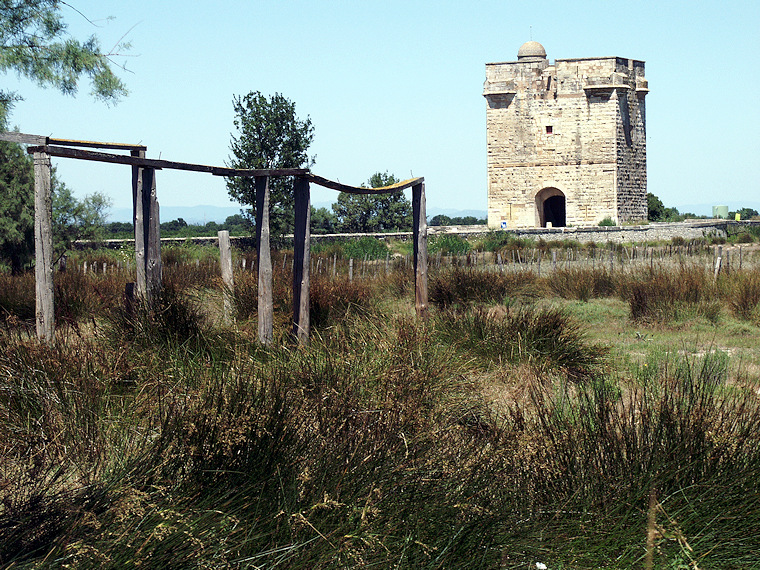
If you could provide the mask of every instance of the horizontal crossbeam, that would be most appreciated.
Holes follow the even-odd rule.
[[[13,132],[0,132],[0,140],[22,144],[26,144],[38,146],[45,145],[57,145],[73,147],[82,147],[106,149],[121,150],[146,150],[147,146],[119,143],[74,140],[66,139],[62,139],[44,136]]]
[[[414,178],[402,181],[392,185],[376,188],[367,188],[350,186],[335,182],[310,173],[307,177],[310,182],[331,189],[352,194],[379,194],[390,193],[416,186],[424,182],[424,177]]]
[[[210,173],[219,176],[238,176],[247,177],[270,176],[304,176],[309,173],[309,169],[238,169],[223,167],[219,167],[172,161],[106,153],[51,145],[43,145],[27,148],[28,153],[39,152],[58,157],[80,159],[100,162],[120,164],[156,169],[170,169]]]

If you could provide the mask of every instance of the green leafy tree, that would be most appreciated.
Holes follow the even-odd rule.
[[[65,94],[76,94],[80,77],[87,76],[91,80],[93,96],[107,102],[116,101],[127,92],[124,85],[113,72],[111,57],[116,54],[103,52],[96,37],[92,36],[82,41],[69,37],[61,10],[67,3],[57,0],[2,0],[0,4],[0,72],[13,71],[43,87],[55,87]],[[0,89],[0,128],[6,125],[8,113],[14,102],[22,98],[16,93]],[[128,49],[128,44],[121,44],[113,49]]]
[[[446,226],[451,225],[451,218],[448,216],[443,214],[439,214],[432,217],[429,222],[429,226]]]
[[[85,239],[102,239],[105,235],[105,229],[108,211],[111,206],[111,200],[105,195],[98,192],[88,195],[81,201],[76,198],[65,184],[59,180],[53,171],[51,183],[54,251],[60,256],[72,247],[73,241]]]
[[[374,194],[358,194],[340,193],[337,202],[331,205],[337,221],[337,227],[339,231],[346,233],[364,233],[390,231],[405,231],[410,229],[412,224],[412,205],[401,190],[392,193]],[[370,188],[377,188],[391,185],[400,182],[393,174],[377,172],[371,176],[368,182]]]
[[[317,209],[312,206],[311,209],[311,232],[315,234],[328,234],[336,232],[337,220],[334,214],[329,210],[327,208],[321,207]]]
[[[739,214],[741,220],[747,220],[751,219],[760,215],[756,209],[746,207],[742,207],[736,211],[732,211],[728,213],[728,219],[734,219],[736,214]]]
[[[648,221],[662,221],[665,216],[665,208],[663,203],[658,197],[651,193],[647,193],[648,217]]]
[[[0,141],[0,256],[10,267],[14,274],[18,273],[31,261],[34,250],[34,190],[33,161],[20,145]]]
[[[482,218],[478,218],[474,216],[466,216],[462,217],[454,217],[450,219],[450,225],[483,225],[487,223],[487,220]]]
[[[235,131],[232,135],[230,146],[231,154],[228,164],[231,168],[250,169],[310,168],[315,160],[307,154],[313,139],[313,128],[310,119],[301,120],[297,117],[294,103],[277,93],[268,98],[257,91],[233,99]],[[285,177],[270,178],[270,230],[273,236],[280,236],[293,230],[294,223],[293,180]],[[227,188],[231,197],[247,207],[245,213],[255,221],[255,183],[253,178],[243,177],[227,178]]]
[[[174,220],[164,222],[160,224],[160,228],[162,232],[177,232],[188,226],[187,222],[181,217]]]

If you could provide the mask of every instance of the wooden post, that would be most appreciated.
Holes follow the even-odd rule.
[[[718,275],[720,271],[722,262],[722,246],[719,246],[717,256],[715,259],[714,270],[714,281],[717,280]]]
[[[54,295],[53,272],[52,208],[51,185],[51,164],[49,155],[41,152],[33,153],[35,196],[35,276],[36,298],[36,331],[38,339],[46,343],[52,343],[54,336]]]
[[[162,273],[160,243],[160,227],[159,206],[156,193],[155,168],[132,167],[133,216],[135,239],[136,277],[137,294],[140,300],[150,302],[161,287]],[[145,150],[133,150],[130,155],[145,159]]]
[[[233,301],[234,283],[231,248],[229,231],[221,229],[218,233],[220,256],[221,273],[223,284],[225,289],[223,293],[224,305],[223,315],[225,323],[231,323],[233,319]]]
[[[309,272],[310,246],[310,192],[308,179],[304,177],[296,177],[294,187],[295,216],[294,239],[293,292],[293,306],[294,316],[293,333],[300,345],[307,345],[309,340],[310,325]]]
[[[427,318],[428,303],[427,246],[427,228],[425,187],[423,182],[412,187],[413,201],[413,236],[414,242],[413,246],[415,279],[415,306],[417,315],[423,319]]]
[[[157,200],[155,169],[144,169],[143,180],[145,184],[143,191],[144,200],[147,206],[143,211],[146,218],[147,237],[146,250],[147,254],[146,261],[146,279],[148,299],[152,301],[155,295],[160,292],[162,285],[162,269],[160,235],[160,227],[159,204]]]
[[[146,254],[146,240],[144,220],[144,212],[142,195],[143,191],[143,167],[132,166],[133,215],[135,248],[136,270],[136,291],[138,299],[145,299],[147,289],[146,266],[145,262]],[[131,151],[131,155],[141,158],[145,158],[145,151]]]
[[[256,195],[256,226],[257,238],[256,242],[258,271],[258,340],[265,345],[270,345],[273,341],[273,275],[271,257],[269,220],[269,177],[255,177]]]
[[[348,277],[350,282],[354,281],[353,280],[353,270],[354,262],[353,258],[350,258],[349,260],[348,273]]]

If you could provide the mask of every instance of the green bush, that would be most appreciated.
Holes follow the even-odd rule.
[[[390,252],[385,242],[373,237],[368,236],[364,236],[356,240],[350,240],[343,243],[343,257],[350,259],[365,259],[372,260],[385,259]]]
[[[457,234],[443,234],[430,237],[428,241],[428,252],[431,254],[441,253],[442,255],[453,256],[459,256],[468,254],[472,248],[470,243]]]

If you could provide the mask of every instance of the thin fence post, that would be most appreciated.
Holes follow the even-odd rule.
[[[722,246],[718,247],[717,257],[715,258],[714,273],[714,281],[716,281],[721,268],[722,260]],[[715,253],[715,250],[712,251]]]
[[[271,257],[269,215],[269,177],[255,177],[256,199],[256,224],[257,238],[256,242],[258,281],[257,315],[258,321],[258,341],[265,345],[270,345],[273,340],[273,274]]]
[[[51,168],[50,155],[40,152],[33,152],[35,197],[35,278],[36,300],[36,331],[38,339],[46,343],[52,343],[55,329],[54,316],[53,252],[52,223]]]
[[[730,275],[730,251],[728,248],[725,253],[725,269],[726,275]]]
[[[413,249],[415,277],[415,306],[417,315],[426,320],[428,309],[428,277],[426,201],[424,182],[412,186],[413,224],[413,233],[414,245]]]
[[[310,301],[309,297],[310,281],[309,270],[310,248],[310,192],[308,179],[304,177],[296,177],[294,187],[295,216],[294,243],[293,290],[293,305],[294,315],[293,334],[296,338],[299,345],[307,345],[309,341],[310,323]]]
[[[353,273],[354,259],[350,257],[349,262],[348,273],[349,281],[352,282],[353,280]]]
[[[218,237],[220,256],[221,275],[225,290],[223,294],[224,302],[224,321],[227,323],[232,323],[234,282],[232,260],[230,239],[228,230],[222,230],[218,232]]]

